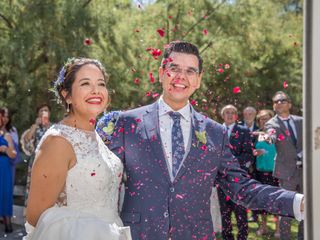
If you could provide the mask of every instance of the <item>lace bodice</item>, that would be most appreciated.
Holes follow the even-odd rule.
[[[97,214],[101,213],[101,209],[106,209],[115,213],[115,215],[118,211],[119,188],[122,176],[123,166],[119,158],[108,149],[96,132],[85,131],[62,124],[55,124],[46,132],[38,147],[40,147],[43,141],[51,135],[64,137],[72,146],[76,155],[77,163],[68,172],[65,186],[65,190],[61,193],[57,203],[58,206],[67,206],[74,209]]]

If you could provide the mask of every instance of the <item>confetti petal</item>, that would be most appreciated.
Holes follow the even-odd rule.
[[[96,119],[92,118],[90,119],[89,120],[89,124],[91,125],[95,125],[96,121]]]
[[[283,141],[285,138],[286,137],[282,134],[279,134],[278,139],[279,141]]]
[[[140,79],[139,78],[135,78],[134,80],[134,84],[138,85],[139,83],[140,85]]]
[[[233,93],[236,94],[240,93],[241,91],[240,87],[234,87],[233,89]]]
[[[83,43],[85,46],[89,46],[92,45],[93,42],[92,39],[88,38],[85,38],[83,42]]]
[[[157,31],[160,36],[160,37],[164,37],[165,33],[164,29],[157,29]]]
[[[155,77],[154,79],[153,74],[151,71],[149,74],[150,83],[153,84],[155,81]]]
[[[220,74],[224,72],[224,69],[222,68],[220,68],[217,70]]]
[[[204,29],[203,32],[204,35],[208,35],[208,30],[206,29]]]
[[[190,104],[194,106],[195,105],[197,104],[197,101],[193,99],[190,101]]]

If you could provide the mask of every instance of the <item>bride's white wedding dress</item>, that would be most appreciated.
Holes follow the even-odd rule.
[[[60,136],[66,139],[73,147],[77,160],[77,164],[68,171],[65,187],[58,200],[54,206],[48,209],[41,215],[35,228],[26,222],[27,236],[24,237],[25,240],[68,240],[72,239],[83,240],[130,240],[131,238],[129,226],[124,228],[121,220],[118,215],[119,189],[122,176],[123,166],[119,158],[108,149],[96,132],[84,131],[62,124],[55,124],[45,134],[39,144],[38,148],[48,136]]]

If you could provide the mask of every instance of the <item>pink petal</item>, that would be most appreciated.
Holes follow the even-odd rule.
[[[194,106],[195,105],[197,104],[197,101],[193,99],[190,101],[190,104]]]
[[[152,96],[152,98],[156,98],[161,94],[158,93],[154,93]]]
[[[91,125],[95,125],[96,121],[96,119],[92,118],[90,119],[89,120],[89,124]]]
[[[165,33],[164,29],[157,29],[157,31],[160,36],[160,37],[164,37]]]
[[[140,85],[140,79],[139,78],[135,78],[134,81],[134,83],[138,85],[139,83]]]
[[[279,141],[283,141],[285,138],[286,137],[282,134],[279,134],[278,139]]]
[[[223,73],[224,71],[224,69],[223,68],[219,68],[218,71],[219,73]]]
[[[84,45],[87,46],[91,45],[93,43],[92,39],[88,38],[85,38],[83,42]]]
[[[234,87],[233,89],[233,93],[236,94],[240,93],[241,91],[240,87]]]
[[[150,83],[153,84],[155,82],[155,78],[153,77],[153,73],[151,72],[149,73]]]

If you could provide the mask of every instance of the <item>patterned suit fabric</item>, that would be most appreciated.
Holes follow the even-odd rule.
[[[158,102],[153,104],[121,113],[114,130],[113,138],[109,147],[124,163],[127,179],[125,183],[125,194],[123,206],[121,212],[121,218],[126,226],[130,226],[133,240],[143,239],[154,240],[166,240],[170,238],[177,240],[194,239],[205,239],[210,240],[215,239],[215,233],[210,212],[210,199],[212,187],[217,183],[225,193],[235,201],[241,203],[248,208],[262,208],[270,211],[293,216],[293,204],[294,192],[285,192],[276,188],[262,185],[246,177],[247,173],[240,168],[237,160],[233,158],[228,145],[228,137],[223,126],[205,116],[198,113],[190,105],[192,122],[191,127],[191,146],[174,180],[171,180],[163,149],[160,135],[158,109]],[[205,141],[199,139],[195,133],[206,133]]]

